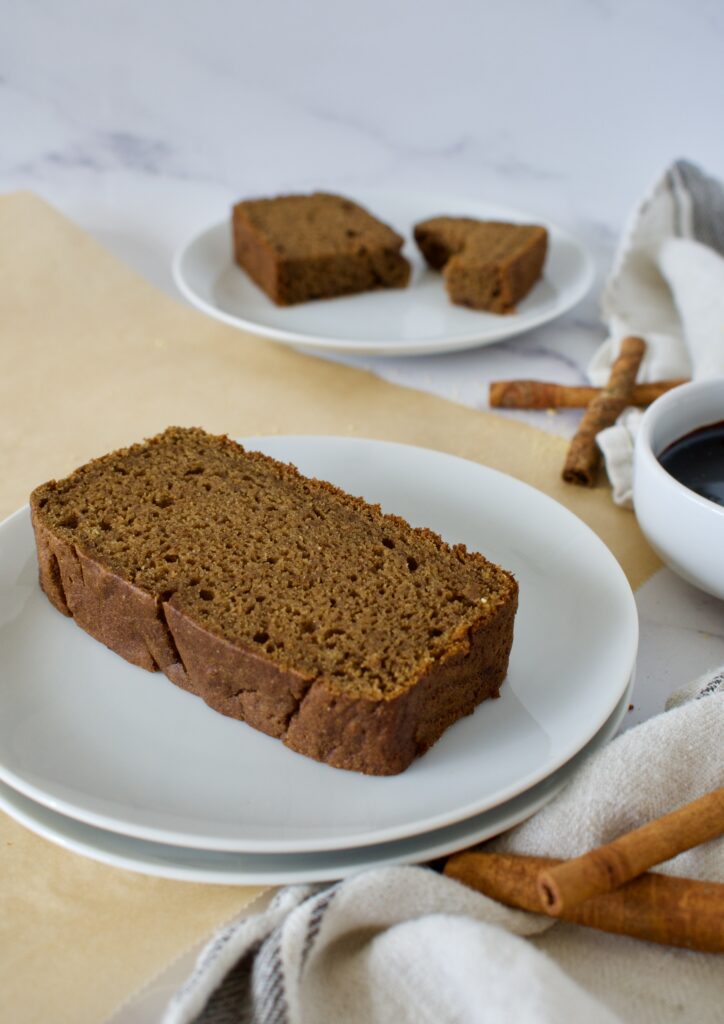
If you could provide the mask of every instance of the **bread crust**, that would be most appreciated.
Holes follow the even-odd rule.
[[[448,727],[487,698],[497,696],[507,671],[518,592],[514,580],[507,598],[487,620],[456,635],[443,655],[423,667],[415,684],[393,698],[376,700],[342,693],[323,678],[306,675],[212,633],[170,599],[163,599],[130,583],[48,527],[35,502],[31,499],[32,521],[36,539],[40,585],[55,607],[95,638],[133,664],[151,671],[161,670],[171,682],[199,696],[212,708],[282,740],[290,749],[336,767],[377,775],[397,774],[433,745]]]

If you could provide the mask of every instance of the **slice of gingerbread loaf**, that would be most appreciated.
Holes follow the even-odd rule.
[[[409,281],[410,265],[400,252],[405,240],[391,228],[349,199],[334,194],[316,193],[311,195],[292,195],[238,202],[233,209],[233,240],[235,260],[276,304],[283,306],[377,289],[405,287]]]
[[[447,292],[453,303],[500,314],[515,312],[516,306],[528,293],[542,274],[548,243],[548,231],[542,226],[477,220],[470,218],[440,216],[418,223],[414,230],[415,240],[427,262],[433,269],[442,271]]]
[[[42,588],[56,608],[129,662],[152,671],[161,669],[172,682],[201,697],[211,707],[278,738],[294,750],[334,766],[374,774],[395,774],[427,750],[452,723],[498,692],[507,670],[518,591],[514,577],[475,552],[454,546],[324,482],[305,478],[293,467],[198,429],[170,428],[161,435],[86,464],[64,480],[47,482],[30,497]]]

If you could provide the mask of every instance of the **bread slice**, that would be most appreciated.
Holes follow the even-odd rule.
[[[516,305],[523,299],[541,276],[547,249],[548,234],[545,227],[453,217],[436,217],[417,224],[414,230],[415,240],[427,262],[433,269],[442,270],[447,292],[453,303],[500,314],[515,312]]]
[[[351,200],[332,194],[316,193],[311,195],[290,195],[273,198],[242,201],[233,207],[233,240],[236,261],[275,303],[282,306],[383,288],[397,288],[407,286],[411,267],[400,251],[405,241],[397,233]]]
[[[33,491],[31,502],[42,588],[58,610],[73,617],[83,629],[135,665],[164,672],[171,681],[203,698],[211,707],[280,739],[294,750],[334,766],[374,774],[397,774],[428,749],[452,723],[498,692],[507,670],[518,591],[513,576],[461,545],[449,547],[441,538],[321,481],[304,478],[295,468],[199,429],[171,428],[150,440],[90,462],[62,481],[51,481]]]

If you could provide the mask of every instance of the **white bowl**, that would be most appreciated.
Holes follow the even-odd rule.
[[[724,600],[724,507],[696,493],[676,480],[658,461],[658,457],[668,445],[694,430],[724,420],[724,377],[705,381],[694,382],[675,388],[653,402],[642,419],[635,446],[633,494],[635,511],[640,527],[653,548],[671,569],[695,586]]]

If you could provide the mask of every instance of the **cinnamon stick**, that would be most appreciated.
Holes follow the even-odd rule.
[[[623,410],[630,402],[635,380],[645,349],[645,342],[639,337],[629,336],[622,341],[619,355],[613,365],[608,383],[588,406],[577,432],[571,442],[562,475],[566,482],[589,486],[594,486],[601,453],[596,444],[596,436],[600,430],[612,425]]]
[[[538,881],[539,895],[547,913],[556,916],[595,896],[612,891],[650,868],[667,860],[686,850],[724,834],[724,788],[721,788],[579,857],[568,860],[556,867],[542,872]]]
[[[489,386],[489,403],[491,407],[503,408],[530,409],[583,408],[601,393],[601,389],[588,386],[569,386],[546,381],[528,380],[492,381]],[[648,405],[663,394],[675,387],[687,382],[686,378],[679,378],[635,385],[630,398],[630,404],[640,406]]]
[[[724,884],[712,883],[647,873],[610,893],[590,899],[583,904],[563,912],[561,918],[576,924],[652,942],[712,953],[724,953]],[[538,913],[545,913],[537,888],[538,876],[542,870],[549,869],[562,862],[549,858],[467,851],[448,858],[444,873],[491,898],[510,906]]]

